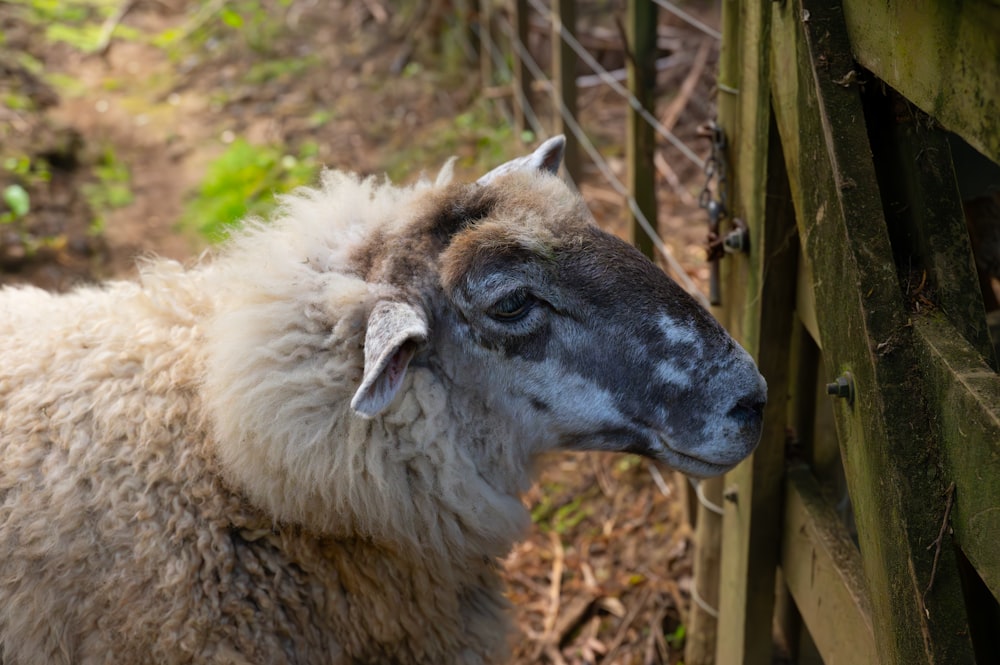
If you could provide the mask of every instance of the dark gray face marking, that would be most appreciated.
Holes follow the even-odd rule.
[[[529,403],[532,407],[532,408],[541,413],[545,413],[550,411],[551,407],[543,400],[533,396],[529,398]]]
[[[533,451],[555,447],[628,451],[654,457],[696,475],[718,474],[742,459],[757,443],[766,388],[751,359],[695,300],[633,247],[579,219],[571,205],[552,206],[559,214],[548,217],[549,202],[513,188],[492,193],[490,185],[453,189],[441,206],[418,221],[430,252],[423,253],[441,299],[429,299],[434,312],[427,318],[438,329],[425,366],[440,367],[465,390],[461,398],[503,414],[519,428],[513,438],[530,440]],[[521,312],[524,293],[531,306]]]
[[[707,356],[729,353],[732,341],[716,322],[686,293],[651,262],[625,242],[595,229],[588,229],[586,241],[569,245],[558,253],[558,277],[563,291],[575,294],[579,300],[572,308],[583,324],[603,331],[599,336],[579,334],[575,347],[564,346],[556,350],[560,362],[612,393],[621,395],[620,409],[637,420],[657,419],[654,414],[662,412],[666,404],[678,401],[697,387],[660,380],[651,369],[664,360],[674,364],[679,375],[695,377],[705,373],[711,361]],[[694,430],[704,425],[699,409],[690,409],[684,429]],[[666,315],[683,334],[665,335],[661,321]],[[683,414],[673,413],[674,421],[683,420]]]

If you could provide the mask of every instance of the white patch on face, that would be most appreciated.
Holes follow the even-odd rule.
[[[672,318],[665,314],[660,317],[659,324],[659,328],[671,343],[688,345],[692,346],[692,353],[700,353],[702,349],[702,339],[692,327],[679,325]]]
[[[666,384],[680,388],[689,388],[692,384],[690,372],[684,371],[676,364],[671,361],[662,361],[656,365],[657,377]]]
[[[518,373],[525,379],[524,392],[544,402],[552,412],[543,415],[544,419],[557,421],[560,433],[589,432],[627,424],[628,420],[619,410],[611,393],[595,383],[578,374],[568,371],[552,358],[541,363],[530,363],[530,369]]]

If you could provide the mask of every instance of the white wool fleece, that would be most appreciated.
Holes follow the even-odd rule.
[[[282,200],[281,216],[270,225],[255,224],[235,238],[225,255],[210,269],[210,282],[218,287],[217,307],[206,333],[207,366],[203,395],[215,429],[219,455],[229,478],[277,519],[303,524],[330,535],[361,534],[384,542],[403,543],[444,556],[503,556],[526,525],[526,514],[520,501],[486,481],[460,432],[471,415],[454,409],[446,389],[431,372],[415,366],[408,372],[393,408],[371,421],[352,412],[349,403],[363,376],[365,324],[374,305],[390,293],[389,288],[343,272],[349,255],[376,229],[406,223],[421,207],[429,183],[407,188],[335,172],[326,172],[321,191],[306,190]]]
[[[502,662],[506,652],[505,607],[495,563],[527,522],[520,502],[486,480],[456,429],[457,415],[442,387],[427,368],[412,367],[391,409],[369,420],[348,409],[363,370],[364,318],[385,289],[337,268],[374,228],[403,222],[433,185],[402,188],[327,172],[322,190],[303,190],[283,201],[282,215],[274,224],[251,224],[211,263],[186,271],[174,262],[151,262],[142,271],[141,283],[115,282],[58,296],[29,287],[0,290],[0,654],[5,665],[64,663]]]

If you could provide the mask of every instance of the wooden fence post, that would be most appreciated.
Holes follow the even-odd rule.
[[[555,121],[556,133],[561,133],[567,138],[564,153],[564,166],[569,177],[578,185],[581,178],[578,140],[569,127],[562,112],[576,118],[577,104],[576,68],[577,54],[561,36],[562,29],[574,35],[576,21],[575,0],[553,0],[552,5],[553,14],[552,49],[553,64],[552,69],[554,100],[556,107]]]
[[[770,665],[772,659],[771,630],[775,599],[775,570],[778,562],[787,415],[785,397],[788,389],[789,353],[786,342],[791,336],[795,289],[797,246],[794,241],[794,215],[789,202],[787,177],[776,128],[772,125],[769,94],[771,2],[726,0],[723,4],[723,36],[720,63],[719,121],[728,136],[729,217],[745,220],[750,232],[750,251],[746,261],[738,255],[724,260],[723,277],[727,307],[725,325],[757,361],[768,382],[769,396],[761,442],[750,458],[726,475],[726,486],[733,500],[724,501],[717,655],[718,665]]]
[[[530,84],[531,78],[524,60],[517,55],[517,49],[511,49],[514,54],[513,71],[513,94],[514,126],[517,139],[521,141],[525,131],[528,127],[526,123],[526,108],[530,107],[531,103]],[[527,50],[529,41],[528,0],[514,0],[512,4],[514,36]]]
[[[718,607],[719,593],[719,561],[721,545],[721,527],[722,517],[700,500],[696,504],[697,516],[697,528],[695,534],[695,558],[693,568],[693,591],[708,608],[703,607],[696,601],[692,603],[687,625],[684,661],[687,665],[714,665],[716,658],[717,613],[709,610]],[[724,477],[701,480],[700,490],[703,497],[717,506],[723,502]]]
[[[479,0],[479,22],[480,62],[481,86],[484,91],[493,85],[493,64],[492,60],[494,45],[492,29],[492,0]]]
[[[644,109],[652,109],[654,103],[656,39],[657,35],[657,6],[648,0],[629,0],[627,13],[628,55],[627,79],[629,89]],[[637,203],[638,208],[656,232],[657,224],[654,168],[655,132],[635,108],[630,108],[627,117],[626,159],[628,166],[628,190]],[[648,256],[653,257],[654,243],[640,225],[634,211],[629,212],[632,241],[638,249]]]

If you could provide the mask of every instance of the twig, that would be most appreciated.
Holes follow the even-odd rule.
[[[654,152],[654,164],[657,170],[664,178],[674,192],[684,205],[693,206],[697,205],[697,201],[686,189],[677,174],[663,156],[661,152],[658,150]]]
[[[653,588],[647,588],[629,610],[619,627],[612,641],[607,645],[608,652],[601,662],[613,663],[619,649],[627,636],[629,629],[641,611],[647,604],[653,592]]]
[[[557,533],[552,531],[550,537],[553,549],[553,559],[549,591],[549,605],[543,625],[546,641],[551,641],[559,612],[561,592],[561,581],[564,565],[564,549]]]
[[[601,491],[605,498],[612,499],[616,494],[617,489],[609,475],[603,463],[603,458],[597,455],[589,456],[594,476]]]
[[[378,25],[383,25],[388,22],[389,17],[386,9],[376,0],[364,0],[363,3],[370,14]]]
[[[663,496],[669,498],[672,493],[671,488],[668,486],[658,468],[651,461],[646,461],[646,466],[654,482]]]
[[[563,657],[556,645],[547,645],[544,650],[544,652],[548,659],[555,665],[567,665],[567,661]]]
[[[229,0],[209,0],[209,2],[201,5],[193,17],[183,24],[174,40],[178,41],[182,41],[186,39],[200,28],[224,8]]]
[[[704,71],[714,43],[710,38],[702,41],[696,54],[690,71],[683,82],[677,95],[666,108],[662,117],[661,123],[668,131],[672,131],[691,98]]]
[[[107,18],[102,27],[95,50],[96,53],[102,56],[106,55],[110,47],[111,39],[115,30],[133,6],[135,0],[123,0],[112,15]]]
[[[943,541],[948,524],[954,498],[955,483],[951,482],[946,491],[946,502],[944,514],[938,536],[926,549],[935,548],[930,578],[923,595],[924,600],[932,588],[934,583]],[[925,606],[925,613],[929,612]]]

